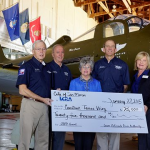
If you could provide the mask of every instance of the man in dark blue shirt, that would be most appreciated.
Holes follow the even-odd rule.
[[[49,133],[48,135],[49,125],[48,108],[51,104],[50,94],[51,86],[51,72],[43,60],[45,57],[46,51],[46,47],[45,43],[41,40],[40,40],[33,42],[32,50],[33,54],[33,58],[28,61],[21,66],[18,72],[18,77],[16,85],[19,89],[19,93],[23,96],[21,107],[20,118],[20,133],[19,150],[28,150],[29,148],[31,138],[33,133],[35,134],[35,144],[34,148],[37,150],[46,150],[48,149],[48,145]]]
[[[62,45],[61,45],[58,44],[53,47],[52,52],[53,61],[52,61],[48,64],[52,72],[52,89],[57,90],[69,90],[69,85],[72,78],[71,72],[70,71],[67,66],[66,66],[62,63],[64,58],[64,50]],[[52,150],[63,150],[64,143],[65,139],[65,132],[53,132],[52,143]]]
[[[102,87],[102,91],[105,92],[112,92],[121,93],[126,92],[129,84],[130,84],[128,67],[126,63],[120,59],[119,59],[115,57],[116,49],[116,43],[112,40],[107,40],[104,45],[103,52],[105,53],[105,57],[102,59],[96,62],[94,68],[92,75],[95,78],[100,81]],[[120,140],[120,134],[118,133],[97,133],[97,150],[119,150]]]

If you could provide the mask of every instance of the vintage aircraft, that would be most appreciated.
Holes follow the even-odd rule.
[[[134,60],[137,53],[141,51],[145,51],[150,52],[150,21],[148,20],[142,19],[136,16],[130,15],[121,15],[99,24],[95,27],[90,30],[77,38],[73,40],[68,36],[63,36],[54,43],[48,48],[46,57],[44,61],[48,62],[52,60],[51,51],[53,45],[58,44],[63,44],[65,51],[65,57],[64,62],[70,69],[74,77],[79,76],[79,72],[78,67],[80,59],[85,56],[90,56],[96,61],[105,56],[102,50],[103,44],[107,39],[113,39],[117,44],[117,50],[116,57],[120,58],[129,64],[128,65],[132,77],[133,73]],[[32,55],[27,56],[19,59],[13,60],[6,59],[1,49],[0,51],[0,91],[5,93],[18,95],[18,91],[15,87],[17,76],[17,72],[20,64],[30,59]],[[87,38],[88,35],[88,40]]]

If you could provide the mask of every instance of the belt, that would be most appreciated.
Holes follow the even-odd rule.
[[[39,100],[35,99],[29,97],[23,96],[24,98],[28,99],[42,103],[45,103]]]

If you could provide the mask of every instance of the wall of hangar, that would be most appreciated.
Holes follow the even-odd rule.
[[[29,15],[30,21],[34,20],[35,19],[39,16],[41,16],[41,20],[42,34],[43,39],[46,37],[51,39],[50,44],[55,41],[59,38],[64,35],[68,35],[73,39],[77,37],[93,27],[98,23],[93,19],[87,17],[87,13],[82,10],[81,8],[77,7],[75,7],[73,1],[69,0],[0,0],[0,10],[2,10],[18,2],[19,2],[19,6],[20,12],[21,12],[27,8],[29,8]],[[0,16],[4,17],[3,16],[2,11],[0,11]]]

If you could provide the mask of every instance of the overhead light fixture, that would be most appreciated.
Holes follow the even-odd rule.
[[[116,5],[111,6],[113,7],[112,12],[116,12]]]

